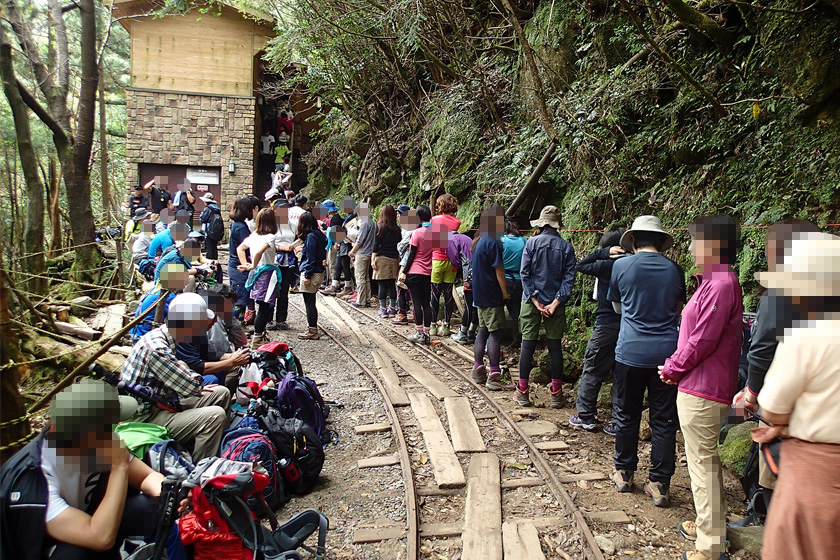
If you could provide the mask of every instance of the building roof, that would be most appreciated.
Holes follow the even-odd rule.
[[[125,29],[130,33],[131,29],[128,23],[132,18],[150,17],[163,6],[163,2],[156,0],[113,0],[113,12]],[[266,13],[250,7],[238,6],[231,2],[219,2],[215,4],[221,7],[221,15],[238,17],[251,20],[260,25],[273,29],[275,23],[273,17]],[[213,18],[213,13],[209,12],[208,16]],[[192,6],[191,10],[196,9],[198,6]]]

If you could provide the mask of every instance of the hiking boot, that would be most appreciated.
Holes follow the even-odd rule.
[[[406,325],[409,323],[406,316],[400,313],[397,313],[394,317],[392,321],[393,324],[398,325]]]
[[[615,437],[617,433],[617,429],[615,423],[613,422],[608,422],[604,424],[603,428],[603,432],[608,435]]]
[[[250,346],[253,351],[257,349],[264,344],[266,344],[270,341],[266,333],[255,333],[252,337],[251,341]]]
[[[477,384],[483,384],[487,382],[487,378],[486,367],[482,365],[472,369],[471,377],[473,382]]]
[[[339,291],[335,286],[331,285],[330,284],[327,288],[320,290],[320,294],[327,296],[336,296],[339,292]]]
[[[467,340],[469,345],[473,345],[475,343],[476,337],[476,329],[470,328],[467,332]]]
[[[611,479],[619,493],[627,493],[632,492],[633,475],[635,474],[631,471],[623,470],[618,470],[612,475]]]
[[[716,560],[713,557],[707,555],[699,551],[695,550],[691,550],[683,553],[682,560]],[[725,553],[719,556],[717,560],[729,560],[729,555]]]
[[[451,335],[450,338],[455,342],[462,345],[466,345],[469,344],[467,331],[461,327],[456,333]]]
[[[307,331],[298,333],[297,338],[303,340],[319,340],[320,338],[319,331],[317,327],[309,327]]]
[[[448,324],[445,323],[439,327],[438,332],[438,336],[445,337],[449,337],[451,334],[450,328]]]
[[[649,481],[644,487],[645,494],[651,497],[654,505],[661,508],[666,508],[670,506],[669,493],[669,486],[664,483],[660,482]]]
[[[679,523],[678,528],[679,533],[686,539],[692,541],[696,541],[697,537],[697,532],[696,523],[693,521],[683,521]]]
[[[286,331],[291,329],[286,321],[278,321],[280,322],[276,322],[276,327],[280,330]]]
[[[364,303],[360,303],[354,300],[350,301],[350,305],[355,308],[369,308],[371,304]]]
[[[377,317],[382,318],[388,318],[388,313],[387,308],[381,307],[380,308],[378,314],[377,312]]]
[[[550,408],[555,409],[561,409],[565,406],[565,401],[562,392],[562,388],[556,392],[550,391]]]
[[[409,341],[417,344],[426,345],[430,345],[430,341],[429,337],[426,333],[419,331],[415,331],[415,333],[407,337]]]
[[[337,293],[337,297],[344,298],[355,298],[356,294],[355,290],[351,288],[345,287],[341,292]]]
[[[246,310],[242,322],[243,326],[250,326],[254,324],[256,313],[252,310]]]
[[[485,388],[491,391],[508,390],[514,389],[514,385],[510,384],[505,384],[501,379],[501,373],[491,373],[488,377],[485,384]]]
[[[438,334],[438,324],[433,322],[430,327],[430,330],[429,335],[432,336],[437,336]]]
[[[590,422],[586,422],[582,420],[578,414],[573,414],[569,420],[569,424],[573,427],[585,430],[591,432],[596,431],[597,425],[594,421]]]
[[[391,318],[395,317],[396,313],[395,308],[393,307],[387,307],[386,310],[386,316],[387,318]]]
[[[270,321],[266,326],[266,330],[269,331],[276,331],[280,330],[279,323],[278,323],[274,321]]]
[[[532,403],[529,397],[530,391],[521,392],[518,387],[515,390],[513,399],[516,404],[521,407],[531,407]]]
[[[756,514],[755,512],[750,512],[744,517],[738,520],[731,522],[727,523],[727,527],[734,528],[747,527],[761,524],[760,518]]]

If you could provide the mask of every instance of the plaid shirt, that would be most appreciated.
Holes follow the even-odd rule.
[[[142,336],[134,346],[123,367],[121,378],[129,383],[149,386],[157,395],[166,399],[183,398],[199,395],[203,386],[203,378],[175,356],[176,343],[165,324]],[[141,401],[138,414],[150,412],[151,405]]]

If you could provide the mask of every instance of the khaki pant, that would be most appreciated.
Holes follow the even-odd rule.
[[[356,301],[360,305],[368,305],[371,295],[370,268],[371,255],[355,254],[355,277],[357,293]]]
[[[327,255],[326,278],[331,279],[333,278],[335,267],[337,252],[337,245],[333,245],[333,247],[328,250],[326,254]]]
[[[759,452],[759,485],[764,488],[771,490],[775,489],[777,479],[768,465],[764,453]],[[759,421],[759,427],[767,427],[767,425]]]
[[[174,413],[159,410],[152,414],[148,422],[166,427],[169,431],[172,438],[180,442],[184,442],[195,437],[195,444],[192,456],[196,463],[204,458],[218,455],[222,435],[228,424],[228,411],[231,399],[230,391],[225,386],[216,386],[203,390],[200,396],[180,400],[185,411]]]
[[[716,559],[725,552],[726,526],[726,514],[727,510],[720,458],[718,452],[718,440],[721,422],[728,409],[728,405],[681,392],[677,395],[677,406],[680,425],[684,436],[687,461],[696,513],[697,537],[695,546],[699,552]]]

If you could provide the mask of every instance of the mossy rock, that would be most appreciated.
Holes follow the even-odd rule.
[[[360,157],[364,157],[371,147],[370,132],[367,126],[363,124],[353,121],[348,128],[345,135],[345,139],[350,150]]]
[[[531,381],[536,383],[547,384],[551,382],[550,367],[550,359],[548,351],[544,350],[539,356],[537,360],[537,367],[531,371],[530,380]]]
[[[746,463],[746,459],[752,444],[751,431],[758,424],[754,422],[747,422],[735,426],[730,429],[724,442],[719,447],[719,451],[722,463],[733,471],[739,473],[743,472]]]
[[[603,407],[612,408],[612,396],[611,398],[612,383],[604,383],[602,385],[597,398],[597,404]]]
[[[310,175],[307,190],[308,197],[313,200],[320,200],[326,198],[329,194],[333,187],[332,183],[326,175],[322,173],[316,172]]]
[[[383,184],[388,187],[393,188],[399,184],[401,179],[399,170],[393,167],[389,167],[381,174],[380,179]]]

